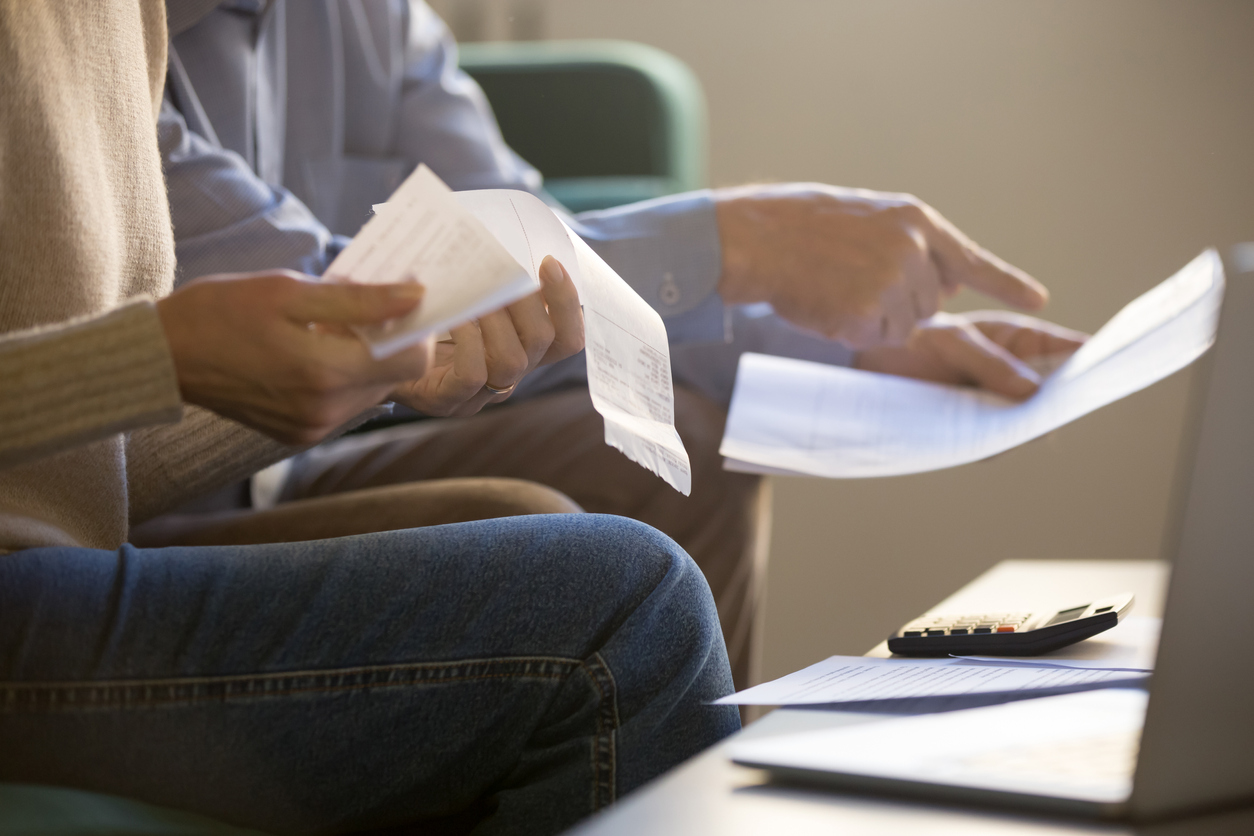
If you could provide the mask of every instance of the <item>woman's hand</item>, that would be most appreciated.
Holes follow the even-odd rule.
[[[284,443],[302,445],[314,443],[365,410],[385,400],[397,383],[424,375],[430,360],[431,343],[409,348],[378,361],[346,326],[377,324],[407,314],[420,304],[424,288],[416,283],[385,285],[329,284],[292,271],[278,270],[256,273],[207,276],[188,283],[157,303],[184,399],[258,429]]]
[[[501,310],[451,330],[451,342],[442,342],[435,345],[434,359],[424,377],[403,383],[392,392],[392,400],[428,415],[461,417],[475,414],[487,404],[507,400],[517,383],[532,369],[571,356],[584,348],[584,326],[577,290],[563,266],[551,256],[545,258],[540,267],[541,290]]]

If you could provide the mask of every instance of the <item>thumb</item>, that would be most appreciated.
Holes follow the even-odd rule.
[[[294,321],[349,325],[363,325],[376,324],[408,314],[419,306],[425,292],[424,286],[415,282],[371,285],[346,283],[324,283],[302,282],[284,307],[285,314]]]

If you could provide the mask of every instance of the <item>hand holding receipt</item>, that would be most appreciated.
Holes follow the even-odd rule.
[[[525,192],[504,190],[452,193],[427,167],[420,166],[331,265],[327,275],[367,283],[417,279],[428,288],[422,309],[408,317],[357,332],[379,357],[496,310],[539,289],[540,262],[550,254],[565,266],[578,291],[585,318],[589,387],[595,409],[604,417],[606,442],[657,474],[686,496],[692,488],[689,459],[675,428],[668,340],[662,318],[641,298],[540,200]]]

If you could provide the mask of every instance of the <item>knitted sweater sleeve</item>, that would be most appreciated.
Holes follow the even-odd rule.
[[[127,474],[130,487],[129,514],[131,525],[136,525],[178,507],[184,502],[246,478],[269,465],[309,448],[287,446],[257,431],[197,406],[187,406],[182,421],[172,425],[150,426],[131,434],[127,440]],[[373,418],[391,413],[390,404],[367,410],[333,431],[326,440],[334,439]]]
[[[177,422],[182,414],[182,402],[170,353],[153,300],[140,297],[105,312],[49,326],[0,334],[0,468],[21,464],[70,447],[85,444],[148,425]]]
[[[177,507],[185,501],[248,477],[259,470],[298,452],[300,448],[289,447],[239,423],[199,407],[189,406],[178,424],[146,427],[129,435],[127,442],[127,475],[130,488],[129,507],[130,523],[134,525]]]

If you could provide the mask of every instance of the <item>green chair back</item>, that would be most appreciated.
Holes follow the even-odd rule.
[[[555,41],[465,44],[461,48],[460,65],[481,85],[494,110],[507,143],[544,174],[548,191],[574,211],[601,208],[706,186],[706,109],[701,86],[689,68],[674,56],[644,44],[606,40]]]

